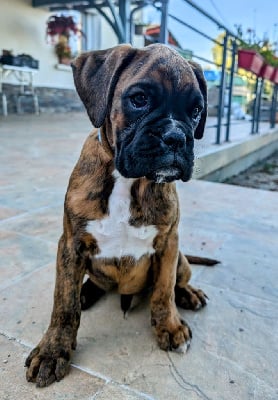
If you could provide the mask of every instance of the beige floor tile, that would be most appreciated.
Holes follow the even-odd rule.
[[[28,349],[14,340],[10,340],[4,336],[0,336],[0,396],[1,400],[17,400],[15,399],[26,400],[34,399],[43,400],[92,400],[96,394],[102,390],[106,382],[100,378],[91,376],[77,369],[72,367],[68,376],[60,382],[47,388],[39,389],[32,383],[27,383],[25,377],[25,368],[23,368],[25,359],[28,354]]]
[[[39,238],[23,235],[22,234],[8,231],[3,231],[0,229],[0,277],[1,275],[0,284],[0,290],[3,288],[9,287],[13,284],[17,285],[17,283],[22,278],[36,270],[37,270],[56,259],[56,254],[57,244],[41,240]]]

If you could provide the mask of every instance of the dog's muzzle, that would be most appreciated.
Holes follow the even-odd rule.
[[[171,129],[160,136],[162,140],[167,146],[168,150],[165,154],[165,165],[152,171],[147,178],[151,179],[156,183],[166,183],[181,179],[185,181],[189,180],[192,174],[193,160],[193,153],[186,143],[186,137],[183,131],[179,129]],[[161,159],[162,163],[164,158],[162,155]]]
[[[120,142],[118,142],[118,146],[116,154],[116,166],[119,172],[124,176],[128,178],[132,178],[145,177],[150,180],[157,183],[166,183],[181,179],[183,181],[187,181],[191,178],[194,158],[193,151],[194,140],[190,130],[187,134],[186,128],[179,125],[161,119],[160,124],[137,126],[133,134],[129,136],[133,140],[128,140],[128,135],[121,135],[124,139]]]

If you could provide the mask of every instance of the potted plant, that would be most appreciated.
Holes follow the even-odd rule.
[[[262,44],[261,41],[256,38],[255,31],[252,29],[247,29],[246,35],[244,38],[243,34],[242,25],[237,26],[237,35],[239,39],[238,60],[238,67],[246,70],[258,75],[264,63],[263,57],[261,55],[259,51]]]
[[[68,38],[69,38],[71,34],[75,35],[82,32],[79,28],[77,24],[75,22],[72,16],[68,16],[60,15],[62,16],[53,15],[48,18],[46,25],[47,23],[46,33],[47,37],[50,37],[52,43],[56,43],[58,38],[62,35]]]
[[[264,79],[271,80],[272,74],[273,76],[274,68],[274,67],[270,65],[265,62],[264,63],[259,73],[258,72],[258,77],[260,77]]]
[[[242,68],[255,74],[256,75],[258,75],[264,63],[263,57],[255,50],[253,49],[240,48],[239,50],[238,48],[238,68]]]
[[[72,16],[56,15],[51,15],[47,21],[46,25],[46,34],[47,38],[50,38],[51,44],[55,45],[55,51],[58,58],[59,63],[69,64],[72,56],[71,51],[69,44],[69,40],[70,36],[80,34],[84,34],[75,22]]]
[[[59,64],[63,64],[68,65],[70,64],[72,58],[71,49],[68,43],[68,39],[65,36],[61,35],[58,42],[55,46],[55,52],[58,58],[58,60]]]
[[[237,26],[237,32],[239,39],[238,62],[238,66],[254,73],[259,77],[266,79],[271,80],[277,83],[276,72],[276,68],[278,68],[278,59],[275,55],[275,44],[272,44],[267,37],[261,40],[257,38],[254,30],[250,29],[247,30],[247,34],[245,38],[243,38],[243,32],[241,26]]]
[[[272,75],[270,79],[273,83],[278,84],[278,67],[276,68],[275,68]]]
[[[262,48],[260,52],[263,57],[265,62],[264,65],[261,70],[259,76],[272,81],[275,82],[276,73],[276,69],[278,69],[278,59],[275,54],[274,45],[268,42],[266,42],[264,46]]]
[[[267,63],[268,68],[266,68],[266,72],[267,76],[263,76],[267,79],[277,84],[278,82],[278,58],[275,54],[275,50],[274,50],[272,45],[270,43],[268,46],[262,49],[261,53],[264,58],[266,65]]]

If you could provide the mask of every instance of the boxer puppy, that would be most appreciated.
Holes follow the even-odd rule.
[[[129,307],[132,296],[147,287],[152,287],[151,302],[151,321],[159,347],[165,351],[189,346],[192,335],[190,328],[180,317],[176,305],[186,309],[198,310],[206,304],[206,295],[188,284],[191,274],[188,261],[180,251],[178,239],[179,205],[174,181],[179,179],[185,182],[191,178],[194,157],[193,150],[194,138],[199,139],[203,136],[207,109],[206,84],[200,66],[184,59],[174,50],[164,45],[155,44],[142,49],[135,49],[128,45],[121,45],[111,49],[85,53],[78,57],[72,65],[76,89],[86,108],[92,124],[97,128],[86,140],[79,159],[71,175],[64,203],[63,233],[58,246],[54,307],[48,329],[38,345],[30,354],[26,361],[28,381],[36,382],[40,388],[63,378],[69,369],[72,350],[76,348],[76,338],[80,320],[81,308],[89,308],[103,293],[116,288],[121,295],[121,305],[125,312]],[[85,274],[89,275],[89,280],[83,284]]]

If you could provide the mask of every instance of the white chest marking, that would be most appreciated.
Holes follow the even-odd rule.
[[[142,255],[154,253],[153,241],[157,233],[157,228],[153,225],[137,227],[133,227],[128,223],[130,216],[130,188],[135,179],[128,179],[123,177],[116,172],[113,173],[116,180],[112,193],[109,199],[109,215],[102,219],[88,222],[86,230],[96,238],[100,252],[96,257],[105,257],[107,258],[127,256],[133,256],[137,261]]]

